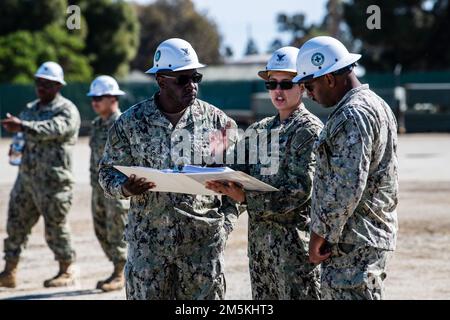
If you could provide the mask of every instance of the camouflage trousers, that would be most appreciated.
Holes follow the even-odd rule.
[[[126,288],[126,295],[128,300],[221,300],[225,298],[226,285],[224,274],[224,262],[223,251],[225,239],[221,239],[218,244],[208,246],[198,245],[190,245],[191,249],[184,255],[174,254],[164,254],[148,246],[148,252],[133,250],[134,244],[129,242],[128,256],[125,268]]]
[[[322,263],[321,289],[322,295],[322,299],[331,300],[380,300],[384,298],[384,281],[386,277],[385,269],[387,261],[389,257],[389,251],[384,250],[372,247],[365,247],[353,248],[353,246],[340,244],[333,246],[331,258]]]
[[[293,227],[286,228],[276,223],[264,222],[255,222],[250,219],[249,226],[249,265],[253,300],[320,300],[320,266],[315,266],[309,262],[308,253],[308,233]]]
[[[45,229],[45,239],[55,256],[55,260],[60,261],[70,262],[75,260],[75,252],[72,247],[69,227],[67,221],[67,216],[71,207],[72,201],[72,187],[67,185],[58,190],[49,190],[45,187],[24,179],[20,174],[15,183],[10,196],[7,225],[7,237],[4,242],[4,246],[5,260],[18,260],[22,251],[26,246],[28,238],[33,226],[38,222],[40,216],[42,215],[44,219]]]
[[[255,300],[320,300],[320,270],[318,267],[311,269],[300,266],[285,266],[274,263],[272,259],[256,262],[255,259],[250,259],[250,270],[252,297]],[[258,257],[263,259],[268,257],[263,254]]]
[[[126,258],[126,244],[124,240],[124,231],[127,219],[127,213],[128,207],[125,202],[117,199],[111,199],[105,197],[102,189],[99,185],[92,188],[92,194],[91,205],[95,234],[102,248],[108,259],[114,263],[125,262]]]

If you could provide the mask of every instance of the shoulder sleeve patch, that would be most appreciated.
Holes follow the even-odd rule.
[[[115,146],[116,145],[120,142],[120,138],[117,132],[117,127],[115,123],[109,130],[108,137],[109,142],[111,146]]]
[[[316,130],[312,127],[304,127],[299,130],[298,129],[292,139],[292,143],[291,144],[294,149],[298,149],[303,147],[303,145],[311,141],[314,141],[317,137],[318,136]]]

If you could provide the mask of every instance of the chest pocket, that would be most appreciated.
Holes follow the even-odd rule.
[[[197,129],[194,135],[191,136],[191,153],[190,157],[191,161],[191,164],[198,165],[212,164],[214,162],[212,156],[211,143],[219,137],[220,130],[215,128],[211,125],[205,124],[201,129]]]
[[[170,160],[170,135],[162,128],[150,128],[150,133],[145,135],[141,133],[137,134],[133,134],[130,136],[131,152],[136,164],[142,166],[158,169],[162,169],[167,167]]]

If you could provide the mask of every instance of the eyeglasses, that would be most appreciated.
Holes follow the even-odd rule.
[[[95,96],[91,97],[92,99],[92,101],[99,102],[103,100],[104,96]]]
[[[303,85],[305,89],[309,92],[312,92],[314,89],[314,83],[318,81],[317,80],[322,78],[323,76],[316,78],[307,82],[304,82]]]
[[[98,102],[102,101],[105,97],[114,97],[110,95],[104,95],[102,96],[93,96],[91,97],[92,101]]]
[[[275,90],[278,86],[279,85],[281,90],[287,90],[292,89],[295,84],[296,83],[294,83],[290,81],[283,81],[279,82],[275,81],[266,81],[265,84],[266,89],[271,90]]]
[[[40,87],[46,89],[51,89],[55,87],[56,87],[57,83],[53,82],[54,81],[49,81],[38,79],[36,79],[35,82],[36,87]]]
[[[161,77],[176,79],[175,83],[178,85],[183,86],[187,84],[191,81],[194,83],[200,83],[202,80],[203,75],[197,72],[191,75],[187,75],[171,76],[163,74],[160,74]]]

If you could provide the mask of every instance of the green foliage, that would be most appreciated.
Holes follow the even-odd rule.
[[[82,0],[80,1],[68,1],[72,4],[75,4],[80,6],[83,17],[85,18],[88,30],[86,41],[86,46],[83,52],[91,58],[91,64],[94,70],[95,74],[108,74],[119,78],[126,75],[129,70],[129,65],[136,55],[139,44],[139,22],[134,8],[129,4],[123,1],[101,0]]]
[[[450,30],[450,3],[445,0],[399,0],[395,1],[385,0],[353,0],[344,5],[345,11],[344,16],[354,38],[362,41],[362,63],[368,70],[385,71],[392,71],[397,63],[401,64],[404,70],[436,70],[449,69],[450,63],[450,43],[448,39],[448,30]],[[372,4],[381,7],[381,29],[369,30],[365,24],[369,16],[366,12],[367,7]]]
[[[49,60],[56,61],[61,64],[65,72],[65,79],[69,81],[89,81],[92,75],[92,71],[88,59],[81,54],[84,44],[78,36],[69,35],[67,31],[55,24],[47,26],[44,30],[37,32],[23,31],[19,31],[0,37],[0,82],[21,83],[29,83],[33,81],[34,74],[41,63]]]
[[[38,61],[47,61],[49,60],[58,61],[63,68],[66,75],[65,80],[75,82],[90,81],[92,77],[92,69],[89,63],[89,59],[82,53],[85,46],[83,41],[78,35],[70,35],[68,31],[56,25],[51,25],[43,30],[42,32],[36,34],[36,43],[40,44],[39,51]]]
[[[39,1],[21,0],[2,0],[0,4],[0,12],[2,12],[2,19],[0,19],[0,82],[21,83],[28,83],[32,82],[37,69],[43,62],[51,60],[60,63],[65,73],[65,79],[69,81],[89,81],[92,76],[92,69],[89,64],[89,58],[83,55],[85,31],[68,31],[65,25],[67,15],[66,10],[69,3],[65,0],[43,0]],[[86,26],[84,21],[81,26]]]
[[[56,23],[62,25],[65,21],[67,4],[67,0],[41,0],[37,1],[29,0],[0,0],[0,7],[1,16],[0,21],[0,35],[6,35],[20,30],[37,31],[44,29],[48,25]]]
[[[27,31],[19,31],[5,36],[0,37],[0,82],[26,83],[31,81],[32,75],[36,70],[36,61],[34,41],[33,35]]]
[[[207,64],[219,63],[221,60],[219,49],[221,40],[217,30],[217,26],[204,15],[197,12],[191,0],[158,0],[154,3],[146,6],[139,6],[139,20],[141,25],[140,42],[141,43],[136,57],[132,64],[132,67],[140,70],[146,70],[152,66],[154,53],[158,45],[164,40],[175,37],[184,39],[190,43],[196,51],[200,61]]]
[[[109,74],[117,77],[124,76],[128,71],[130,62],[135,58],[139,42],[139,23],[134,8],[129,4],[123,1],[103,0],[42,0],[38,1],[24,0],[1,0],[0,5],[0,11],[2,15],[0,22],[0,81],[7,81],[24,83],[32,81],[34,72],[43,61],[52,60],[62,64],[68,81],[90,81],[94,70],[95,74]],[[78,5],[81,10],[81,30],[68,30],[66,26],[66,20],[69,16],[66,9],[70,5]]]

